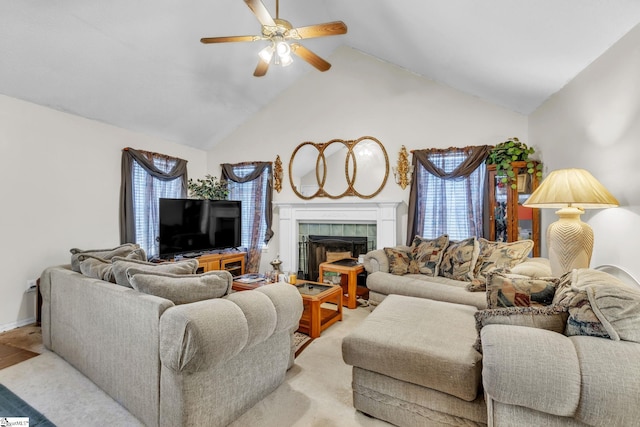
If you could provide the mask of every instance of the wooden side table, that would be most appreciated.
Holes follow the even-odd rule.
[[[350,309],[355,309],[357,306],[357,297],[368,294],[368,289],[364,287],[357,287],[357,281],[358,275],[364,272],[364,268],[363,264],[358,264],[355,259],[354,262],[342,264],[339,262],[324,262],[319,265],[319,281],[324,283],[324,272],[334,272],[346,275],[347,279],[346,287],[347,291],[342,303]]]
[[[300,293],[303,301],[304,310],[300,320],[298,331],[307,334],[312,338],[316,338],[320,336],[321,332],[333,324],[342,320],[342,291],[341,286],[324,284],[305,280],[299,280],[295,285]],[[321,306],[327,302],[335,304],[335,309]]]

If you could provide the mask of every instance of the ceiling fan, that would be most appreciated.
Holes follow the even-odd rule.
[[[271,43],[259,52],[259,61],[253,76],[260,77],[265,75],[271,62],[284,66],[290,65],[293,60],[290,53],[297,55],[320,71],[325,71],[332,67],[329,63],[297,42],[296,40],[345,34],[348,28],[342,21],[336,21],[308,26],[295,28],[288,21],[279,18],[279,0],[276,0],[276,19],[272,17],[261,0],[244,0],[262,25],[262,35],[215,37],[200,38],[203,44],[231,42],[248,42],[266,40]]]

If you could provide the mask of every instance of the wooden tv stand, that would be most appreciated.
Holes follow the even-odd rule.
[[[217,253],[207,254],[194,258],[198,260],[199,266],[197,272],[200,273],[216,270],[225,270],[230,272],[234,276],[245,274],[245,264],[246,252],[230,252],[228,253]]]

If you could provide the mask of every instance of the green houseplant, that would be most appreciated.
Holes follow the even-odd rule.
[[[198,179],[196,180],[188,179],[188,188],[190,197],[200,199],[224,200],[227,199],[229,192],[228,182],[223,179],[218,180],[216,176],[206,175],[204,179]]]
[[[503,176],[502,181],[505,184],[511,181],[511,188],[517,189],[517,178],[516,174],[513,170],[512,163],[519,161],[527,162],[527,173],[531,175],[535,174],[539,178],[541,178],[543,165],[540,163],[536,164],[528,158],[535,153],[534,148],[528,146],[517,138],[513,137],[504,142],[496,145],[491,151],[487,159],[486,163],[495,165],[497,174]]]

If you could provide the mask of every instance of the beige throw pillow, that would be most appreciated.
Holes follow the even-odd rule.
[[[83,255],[89,255],[103,259],[108,260],[118,256],[125,257],[129,255],[134,251],[136,251],[135,259],[146,261],[147,260],[145,252],[138,244],[128,243],[109,249],[96,249],[84,250],[76,248],[72,248],[70,251],[72,255],[71,258],[71,269],[76,272],[80,272],[79,256]]]
[[[131,267],[149,272],[168,273],[183,275],[196,273],[198,266],[198,260],[193,259],[175,262],[153,263],[128,259],[119,257],[112,258],[113,268],[113,273],[117,284],[123,286],[132,287],[127,274],[127,269]]]
[[[151,272],[131,267],[127,271],[131,285],[135,289],[144,293],[161,297],[173,301],[175,305],[186,304],[203,300],[222,297],[230,293],[232,281],[229,272],[227,277],[219,271],[214,271],[201,274],[185,275],[157,272]]]

